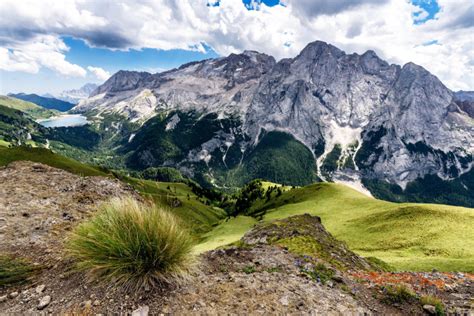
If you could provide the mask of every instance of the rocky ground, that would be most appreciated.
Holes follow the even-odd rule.
[[[15,314],[35,313],[102,314],[132,313],[136,315],[157,314],[287,314],[358,315],[368,314],[387,315],[427,314],[435,313],[435,306],[420,303],[420,297],[429,294],[440,298],[450,314],[473,315],[474,275],[458,273],[392,273],[382,271],[381,265],[360,257],[334,238],[325,230],[318,217],[304,215],[259,225],[245,235],[239,243],[199,255],[196,272],[182,284],[146,291],[127,293],[120,289],[84,280],[83,274],[72,271],[73,263],[63,257],[61,243],[66,231],[81,219],[87,217],[99,202],[113,196],[137,193],[115,180],[97,177],[81,178],[56,169],[33,163],[19,162],[0,170],[0,213],[3,220],[1,252],[13,252],[35,260],[44,267],[30,283],[0,289],[0,313]],[[399,301],[387,294],[387,287],[401,284],[415,292]]]
[[[42,164],[24,161],[18,161],[10,164],[6,167],[0,169],[0,240],[6,241],[0,244],[0,252],[19,253],[36,261],[47,260],[42,256],[46,254],[60,256],[61,242],[68,230],[78,222],[88,217],[100,203],[114,197],[132,195],[139,199],[139,195],[130,187],[117,180],[101,177],[83,177]]]

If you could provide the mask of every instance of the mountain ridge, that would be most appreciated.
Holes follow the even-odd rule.
[[[472,119],[455,101],[454,94],[436,77],[420,66],[410,62],[402,66],[387,63],[378,57],[374,51],[368,51],[363,54],[347,54],[336,47],[321,41],[309,43],[295,58],[288,58],[277,61],[272,57],[261,53],[248,51],[223,57],[185,64],[178,68],[156,74],[120,71],[93,92],[90,98],[79,103],[73,110],[80,113],[117,114],[131,121],[142,124],[159,113],[171,128],[153,132],[168,133],[180,125],[183,116],[194,111],[202,117],[214,112],[216,125],[228,120],[235,122],[235,129],[216,129],[210,137],[181,155],[171,157],[166,163],[186,171],[192,175],[197,171],[205,173],[212,183],[218,173],[226,173],[228,168],[220,166],[219,159],[226,165],[225,159],[230,151],[241,166],[256,147],[262,135],[274,131],[286,132],[310,149],[314,157],[318,177],[324,180],[361,182],[361,178],[386,180],[402,187],[428,174],[435,174],[445,180],[456,178],[471,169],[474,146]],[[134,157],[144,160],[144,166],[154,163],[149,151],[154,145],[149,143],[149,147]]]
[[[71,109],[76,105],[56,98],[45,97],[34,94],[19,93],[15,94],[10,92],[7,96],[12,97],[33,103],[47,109],[56,110],[63,112],[69,111]]]

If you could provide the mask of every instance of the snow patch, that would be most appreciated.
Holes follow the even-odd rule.
[[[180,119],[178,115],[176,114],[174,114],[168,122],[165,128],[166,131],[173,130],[180,121]]]
[[[324,136],[325,144],[325,148],[324,152],[317,160],[317,170],[318,176],[322,179],[326,181],[325,177],[321,173],[321,168],[324,161],[327,156],[333,149],[337,144],[341,146],[341,155],[343,160],[350,159],[349,155],[350,156],[354,150],[354,146],[357,142],[358,146],[355,152],[360,148],[362,142],[361,139],[362,127],[355,128],[348,126],[341,126],[334,121],[331,121]]]

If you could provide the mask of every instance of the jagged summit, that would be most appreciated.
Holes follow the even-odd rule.
[[[316,59],[324,56],[324,54],[334,56],[336,58],[346,54],[343,51],[336,47],[323,41],[318,40],[310,43],[304,48],[296,58],[311,58]]]
[[[138,88],[142,85],[146,84],[146,80],[150,78],[152,74],[145,72],[132,71],[120,70],[112,76],[103,84],[93,91],[90,96],[93,97],[99,94],[107,92],[114,92],[130,90]]]

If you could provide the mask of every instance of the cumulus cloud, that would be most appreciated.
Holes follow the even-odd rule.
[[[265,52],[278,58],[293,57],[310,41],[323,40],[350,52],[362,53],[370,48],[390,62],[402,64],[412,61],[423,66],[436,75],[451,89],[474,89],[474,60],[472,44],[474,4],[464,0],[438,0],[441,10],[434,19],[418,24],[413,23],[416,13],[420,14],[420,8],[405,0],[285,0],[284,4],[271,7],[261,4],[257,10],[248,10],[240,0],[205,1],[201,0],[125,0],[121,1],[51,0],[1,0],[0,12],[10,12],[0,22],[0,67],[35,72],[40,67],[54,67],[51,63],[47,66],[22,48],[38,41],[37,39],[46,36],[55,37],[60,43],[62,35],[82,39],[91,46],[125,50],[131,48],[181,49],[203,51],[209,46],[222,55],[249,49]],[[62,70],[69,68],[68,72],[85,73],[56,54],[55,62],[61,65],[55,67]],[[439,45],[422,46],[423,44],[437,39]],[[52,51],[64,55],[65,50],[52,47]]]
[[[84,77],[86,74],[86,70],[79,66],[66,61],[64,54],[68,49],[62,40],[50,35],[36,36],[32,41],[12,43],[7,47],[0,47],[0,69],[8,71],[21,71],[31,73],[37,73],[41,67],[45,67],[65,76],[76,77]]]
[[[289,2],[290,6],[294,8],[298,13],[307,17],[312,18],[321,15],[333,15],[345,11],[364,6],[376,5],[374,6],[382,5],[388,2],[388,0],[349,0],[351,1],[343,0],[291,0]]]
[[[111,75],[110,73],[102,68],[98,67],[88,66],[87,69],[96,76],[96,78],[102,81],[106,81]]]

